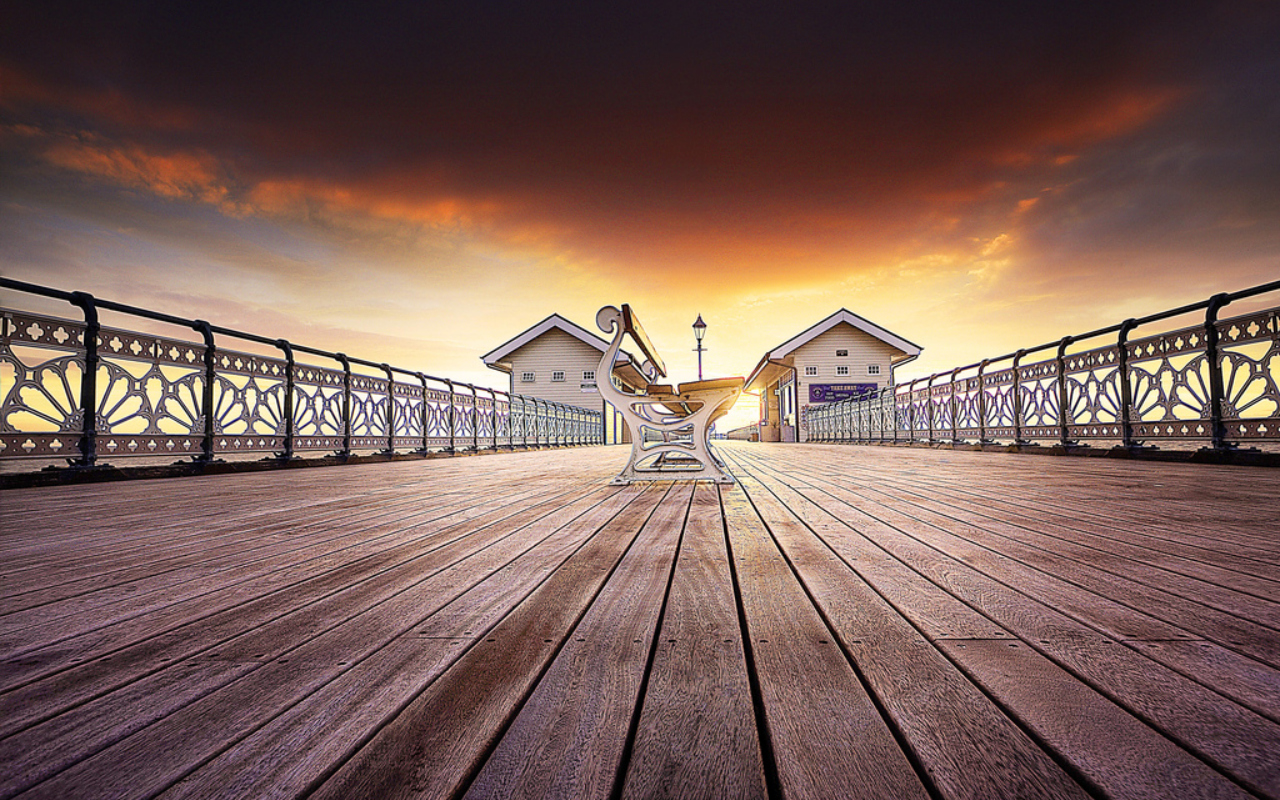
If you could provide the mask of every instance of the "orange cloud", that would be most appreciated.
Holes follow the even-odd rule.
[[[159,196],[171,199],[187,198],[218,205],[226,201],[230,192],[222,170],[216,159],[206,153],[188,153],[180,152],[161,154],[149,152],[137,145],[100,145],[93,136],[81,139],[61,139],[50,144],[44,151],[44,158],[54,165],[132,188],[147,190]]]

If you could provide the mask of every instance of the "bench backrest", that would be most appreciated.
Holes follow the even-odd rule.
[[[659,355],[628,304],[622,304],[623,327],[656,371],[658,376],[665,377],[666,373],[665,363]]]

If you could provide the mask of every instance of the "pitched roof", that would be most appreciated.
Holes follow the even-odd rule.
[[[602,353],[608,348],[609,342],[590,332],[558,314],[552,314],[540,322],[481,357],[486,366],[504,371],[499,363],[517,350],[553,329],[558,329],[592,347]],[[617,363],[628,363],[632,361],[631,355],[621,350],[616,359]]]
[[[805,344],[815,339],[840,324],[847,324],[866,333],[900,351],[910,358],[918,356],[923,348],[843,308],[789,340],[767,352],[753,371],[747,381],[749,387],[764,370],[771,361],[784,358]]]

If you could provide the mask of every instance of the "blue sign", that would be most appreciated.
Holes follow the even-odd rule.
[[[879,387],[874,383],[844,383],[840,384],[809,384],[809,403],[825,403],[860,397],[875,392]]]

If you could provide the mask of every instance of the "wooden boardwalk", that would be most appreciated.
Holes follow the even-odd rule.
[[[740,483],[730,488],[674,483],[608,488],[626,451],[604,448],[11,491],[0,495],[0,797],[424,797],[1119,798],[1280,797],[1280,470],[885,448],[719,443]]]

